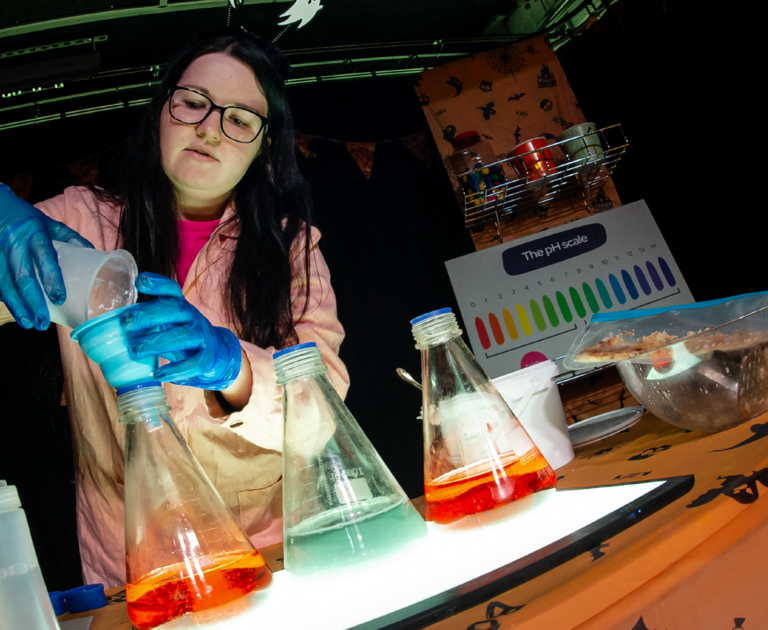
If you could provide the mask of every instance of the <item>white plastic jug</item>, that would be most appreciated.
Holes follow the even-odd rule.
[[[563,407],[557,386],[553,379],[558,375],[557,365],[552,361],[545,361],[494,379],[493,383],[554,470],[573,460],[574,454]]]
[[[0,480],[0,627],[4,630],[60,630],[38,563],[25,514],[22,509],[16,486],[8,486],[5,481]]]

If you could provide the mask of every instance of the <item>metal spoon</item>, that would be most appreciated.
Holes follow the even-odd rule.
[[[417,388],[421,391],[423,386],[411,376],[407,371],[402,368],[397,368],[396,371],[399,377],[410,384]]]

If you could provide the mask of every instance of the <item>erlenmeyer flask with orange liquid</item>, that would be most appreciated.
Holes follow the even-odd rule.
[[[555,488],[556,478],[553,470],[507,405],[462,339],[461,330],[451,309],[442,309],[421,316],[411,321],[413,335],[421,352],[424,437],[424,461],[426,520],[441,524],[448,524],[470,517],[465,523],[490,524],[522,509],[524,504],[512,504],[535,493]]]
[[[126,428],[125,511],[127,588],[126,593],[128,615],[136,629],[147,630],[190,612],[199,612],[229,603],[268,585],[273,577],[262,557],[236,522],[173,423],[163,388],[158,383],[118,393],[118,409]]]
[[[198,612],[226,604],[264,587],[272,581],[272,574],[264,560],[235,520],[173,423],[163,388],[158,384],[118,393],[117,403],[121,422],[126,423],[125,464],[125,538],[128,615],[136,629],[146,630],[191,612]]]
[[[126,334],[117,320],[123,309],[118,309],[89,321],[74,330],[72,335],[90,359],[99,364],[105,377],[117,391],[117,407],[121,422],[126,426],[124,483],[125,487],[126,594],[128,617],[138,630],[148,630],[189,613],[205,612],[205,616],[228,616],[245,612],[252,604],[246,596],[268,586],[272,580],[272,573],[222,500],[170,417],[170,408],[162,385],[152,379],[157,366],[157,356],[133,359],[128,355]]]

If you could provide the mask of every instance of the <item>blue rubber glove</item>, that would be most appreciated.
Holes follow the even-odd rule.
[[[242,358],[241,347],[236,335],[226,328],[213,326],[200,312],[185,299],[177,282],[164,276],[143,271],[135,281],[137,289],[143,294],[158,296],[158,299],[128,307],[120,317],[120,323],[129,334],[129,353],[137,358],[155,354],[172,362],[161,367],[155,375],[159,381],[191,386],[211,390],[223,390],[230,386],[239,374]]]
[[[39,270],[40,278],[46,293],[53,304],[60,305],[66,300],[66,290],[58,263],[58,257],[51,243],[52,239],[86,247],[93,247],[88,241],[62,223],[52,220],[36,208],[14,194],[8,186],[0,183],[0,301],[4,302],[17,322],[25,328],[47,329],[50,323],[49,312],[35,272],[35,266]]]

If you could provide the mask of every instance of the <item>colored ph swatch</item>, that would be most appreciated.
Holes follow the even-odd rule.
[[[552,327],[557,327],[559,324],[559,319],[556,311],[552,302],[548,296],[543,296],[542,299],[547,316]]]
[[[497,318],[495,314],[491,313],[489,316],[489,321],[491,329],[494,339],[498,345],[502,345],[504,342],[504,336],[501,327]]]
[[[654,288],[659,291],[664,290],[664,279],[669,287],[674,287],[677,282],[667,262],[660,256],[657,263],[661,273],[652,262],[646,261],[644,270],[641,265],[634,265],[630,271],[624,269],[608,274],[607,282],[600,278],[594,278],[594,286],[585,280],[580,286],[584,299],[577,287],[568,287],[567,292],[556,290],[554,300],[545,294],[540,300],[530,299],[527,305],[518,304],[502,309],[501,321],[495,313],[489,312],[487,316],[488,325],[482,317],[475,317],[475,327],[483,349],[488,350],[494,341],[499,347],[506,342],[504,328],[511,341],[515,341],[523,335],[529,338],[535,331],[544,332],[549,327],[554,328],[560,325],[560,317],[566,323],[572,323],[575,314],[580,318],[587,317],[587,306],[592,313],[598,313],[602,307],[606,310],[612,309],[616,303],[623,306],[629,299],[638,300],[641,290],[644,296],[650,296]]]
[[[595,281],[600,297],[606,309],[611,309],[613,305],[612,300],[605,285],[602,280],[598,278]]]
[[[596,298],[590,286],[585,281],[582,285],[582,289],[587,300],[589,306],[592,313],[597,313],[599,310],[599,306]]]
[[[651,294],[651,288],[642,270],[639,266],[635,265],[634,268],[635,275],[640,285],[641,289],[646,296]]]
[[[676,284],[676,280],[673,275],[669,266],[665,260],[661,257],[658,258],[659,265],[666,280],[670,287],[674,287]]]
[[[626,270],[622,270],[621,273],[622,279],[627,290],[631,298],[634,300],[638,299],[639,294],[633,280],[630,275]]]
[[[503,319],[511,340],[517,340],[519,336],[519,333],[513,318],[511,314],[507,308],[504,308],[502,312]]]
[[[653,264],[649,261],[646,262],[646,267],[652,282],[657,290],[661,291],[663,288],[663,283],[656,269]]]
[[[539,331],[544,331],[546,328],[546,324],[542,313],[540,308],[535,300],[530,300],[529,304],[530,308],[535,324]]]
[[[526,336],[530,336],[532,332],[532,327],[526,312],[522,305],[517,305],[516,311],[523,331]]]
[[[564,319],[569,324],[573,319],[573,317],[566,300],[563,294],[559,291],[556,291],[556,299]]]
[[[609,281],[619,304],[625,304],[627,300],[622,288],[618,280],[614,274],[609,274]]]
[[[476,316],[475,321],[476,330],[482,346],[485,350],[489,349],[491,345],[490,339],[484,323],[482,319]]]
[[[577,314],[582,318],[586,316],[586,310],[584,306],[580,296],[578,292],[574,287],[569,287],[569,293],[575,309]]]

